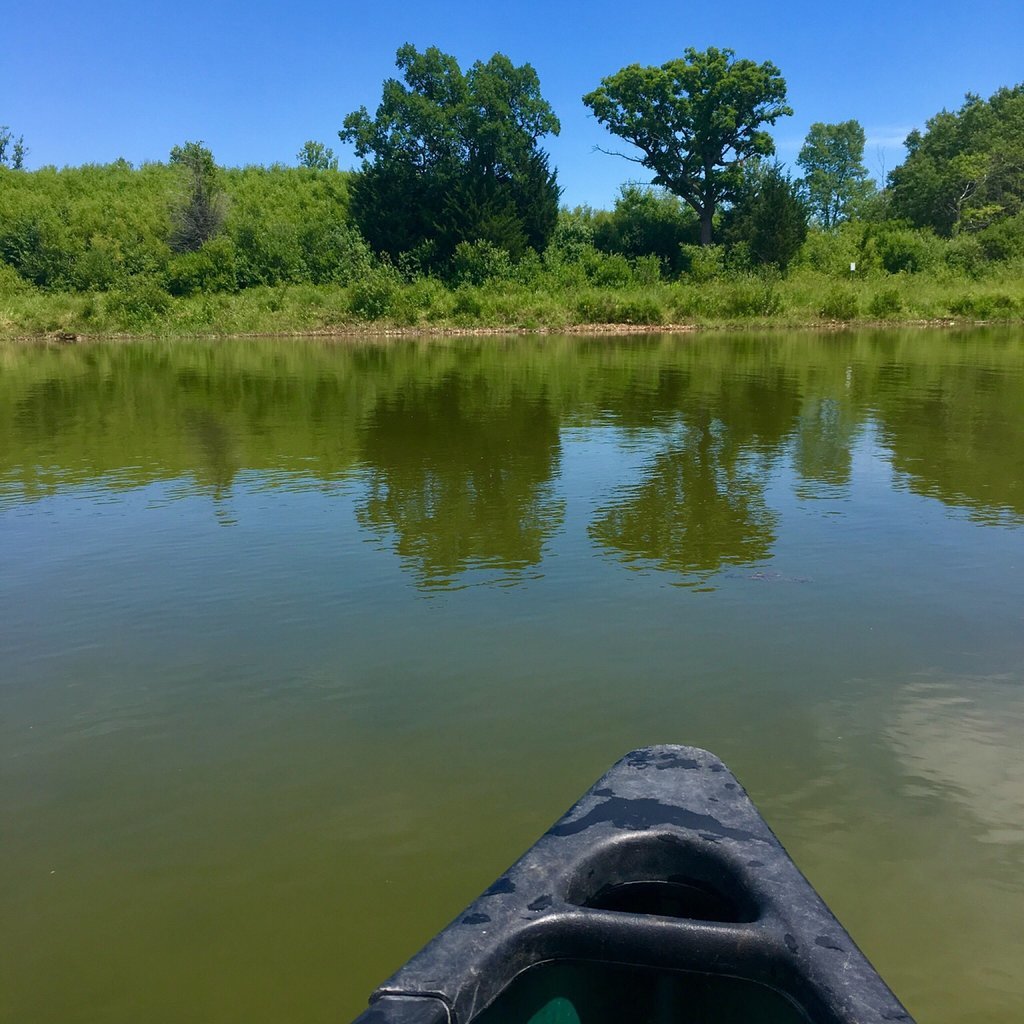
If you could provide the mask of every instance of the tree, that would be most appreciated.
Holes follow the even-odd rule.
[[[850,217],[860,203],[874,191],[863,162],[865,140],[864,129],[855,119],[833,124],[818,122],[812,124],[796,162],[805,172],[804,184],[812,212],[818,222],[827,229]]]
[[[962,230],[979,230],[1019,213],[1024,207],[1024,83],[1011,88],[1002,88],[986,101],[970,93],[958,112],[942,111],[927,121],[925,132],[911,131],[906,140],[907,160],[889,174],[892,213],[920,227],[930,227],[943,236],[955,235]]]
[[[9,127],[0,125],[0,166],[9,166],[16,171],[24,168],[24,159],[28,151],[22,135],[15,139]]]
[[[187,174],[186,195],[174,212],[174,227],[170,241],[171,248],[178,252],[189,252],[197,250],[207,241],[217,235],[223,227],[227,206],[226,197],[218,182],[218,170],[211,151],[200,141],[173,147],[170,156],[170,163],[183,169]]]
[[[405,80],[386,79],[380,105],[372,118],[364,107],[347,116],[338,137],[355,145],[356,155],[365,161],[351,188],[351,213],[372,247],[395,257],[404,252],[430,253],[435,264],[445,265],[460,242],[488,241],[518,257],[527,246],[543,250],[556,224],[559,190],[539,140],[560,130],[559,121],[541,95],[538,76],[529,63],[518,67],[500,52],[462,72],[455,58],[432,46],[421,53],[408,43],[398,50],[395,61]]]
[[[725,234],[730,243],[742,242],[748,246],[751,256],[756,263],[777,266],[781,271],[785,269],[799,250],[807,235],[808,211],[799,193],[798,185],[784,172],[778,163],[759,160],[746,165],[743,188],[725,218]]]
[[[761,127],[793,112],[785,103],[786,84],[775,64],[735,59],[734,50],[711,48],[702,52],[687,47],[683,56],[658,67],[631,65],[602,80],[601,85],[582,99],[603,125],[638,148],[643,155],[638,158],[616,153],[654,171],[653,184],[665,187],[685,201],[699,216],[701,245],[712,243],[712,222],[717,207],[734,199],[743,181],[742,165],[750,157],[773,155],[775,143]]]
[[[632,258],[653,254],[657,256],[663,268],[676,275],[684,268],[680,245],[697,243],[700,228],[693,212],[675,195],[664,190],[630,183],[622,186],[611,213],[602,211],[594,220],[593,239],[595,247],[604,251],[621,253]]]
[[[303,145],[297,155],[297,159],[299,166],[315,170],[338,170],[338,160],[332,149],[320,142],[308,140]]]

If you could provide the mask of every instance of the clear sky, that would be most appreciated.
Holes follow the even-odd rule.
[[[392,75],[395,50],[406,41],[452,52],[464,67],[497,51],[536,66],[544,93],[562,121],[562,135],[547,142],[567,203],[608,206],[623,180],[645,180],[643,168],[593,151],[614,142],[582,105],[581,96],[626,63],[658,64],[680,55],[685,47],[730,46],[740,57],[776,62],[787,82],[794,116],[780,120],[774,130],[779,158],[792,163],[811,122],[859,119],[868,135],[865,163],[877,178],[901,161],[903,137],[943,107],[957,108],[968,90],[988,97],[997,87],[1024,81],[1024,0],[932,0],[782,1],[777,3],[648,0],[642,3],[525,0],[519,4],[379,0],[287,3],[211,0],[38,0],[34,3],[1,0],[0,16],[0,122],[26,138],[29,167],[92,162],[166,160],[173,144],[203,139],[221,164],[291,163],[305,139],[321,140],[334,148],[345,167],[356,163],[336,135],[346,114],[362,104],[375,109],[383,79]]]

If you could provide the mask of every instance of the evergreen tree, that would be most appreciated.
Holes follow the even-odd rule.
[[[353,144],[364,165],[352,185],[351,212],[365,237],[376,250],[396,257],[405,252],[430,252],[433,265],[445,267],[460,242],[488,241],[517,257],[528,247],[544,249],[556,224],[559,192],[555,175],[538,143],[544,135],[559,133],[559,122],[540,93],[539,80],[531,65],[516,66],[501,53],[462,72],[455,58],[432,47],[421,53],[408,43],[397,52],[396,62],[405,80],[390,79],[384,82],[382,100],[373,118],[364,107],[347,116],[338,137]]]

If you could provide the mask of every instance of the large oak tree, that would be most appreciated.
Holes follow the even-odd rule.
[[[774,154],[774,141],[762,127],[793,111],[785,104],[786,86],[778,68],[770,62],[759,63],[735,57],[734,50],[713,48],[700,52],[688,47],[683,56],[657,67],[633,64],[603,79],[599,87],[582,98],[604,126],[642,151],[640,157],[619,154],[655,172],[653,183],[669,189],[695,210],[701,222],[701,244],[711,244],[713,216],[719,205],[733,200],[743,186],[743,162],[750,158]]]

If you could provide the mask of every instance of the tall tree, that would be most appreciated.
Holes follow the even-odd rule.
[[[24,145],[24,136],[15,138],[8,126],[0,125],[0,166],[9,166],[15,170],[24,169],[24,159],[29,149]]]
[[[186,179],[186,193],[173,212],[174,227],[170,241],[172,249],[178,252],[195,251],[221,231],[226,216],[227,200],[218,180],[219,174],[211,150],[200,141],[173,147],[170,156],[170,163],[183,169]]]
[[[1024,83],[1011,88],[1001,88],[986,101],[971,93],[957,112],[942,111],[927,121],[925,132],[914,131],[906,138],[907,160],[889,174],[892,212],[918,226],[927,226],[946,236],[965,230],[977,230],[1024,210]]]
[[[839,123],[816,122],[812,124],[796,162],[805,172],[804,183],[812,213],[821,226],[827,229],[850,217],[860,203],[874,191],[863,162],[865,135],[863,127],[855,119]]]
[[[297,154],[297,159],[299,166],[315,170],[338,170],[338,160],[332,149],[320,142],[313,140],[307,140]]]
[[[541,93],[538,76],[529,63],[518,67],[500,52],[462,72],[455,58],[432,46],[422,53],[409,43],[397,50],[396,63],[405,80],[388,79],[384,84],[382,100],[373,118],[364,107],[347,116],[338,137],[353,144],[364,165],[352,186],[351,209],[358,225],[373,248],[394,255],[431,246],[439,263],[448,260],[460,241],[486,240],[517,255],[528,246],[542,250],[556,224],[559,189],[539,142],[545,135],[558,133],[561,125]]]
[[[602,80],[600,87],[582,98],[600,122],[612,132],[636,146],[642,154],[639,158],[617,153],[654,171],[653,184],[665,187],[685,201],[699,215],[701,244],[711,244],[715,209],[736,197],[743,181],[742,163],[751,157],[773,155],[774,141],[762,128],[793,112],[785,103],[786,85],[777,67],[769,61],[760,64],[744,59],[736,60],[734,50],[712,48],[700,52],[688,47],[683,56],[657,67],[633,64]]]
[[[725,235],[729,242],[744,242],[749,246],[750,254],[756,263],[775,266],[784,271],[806,239],[808,214],[798,186],[782,169],[778,162],[752,161],[746,166],[743,189],[725,216]]]

